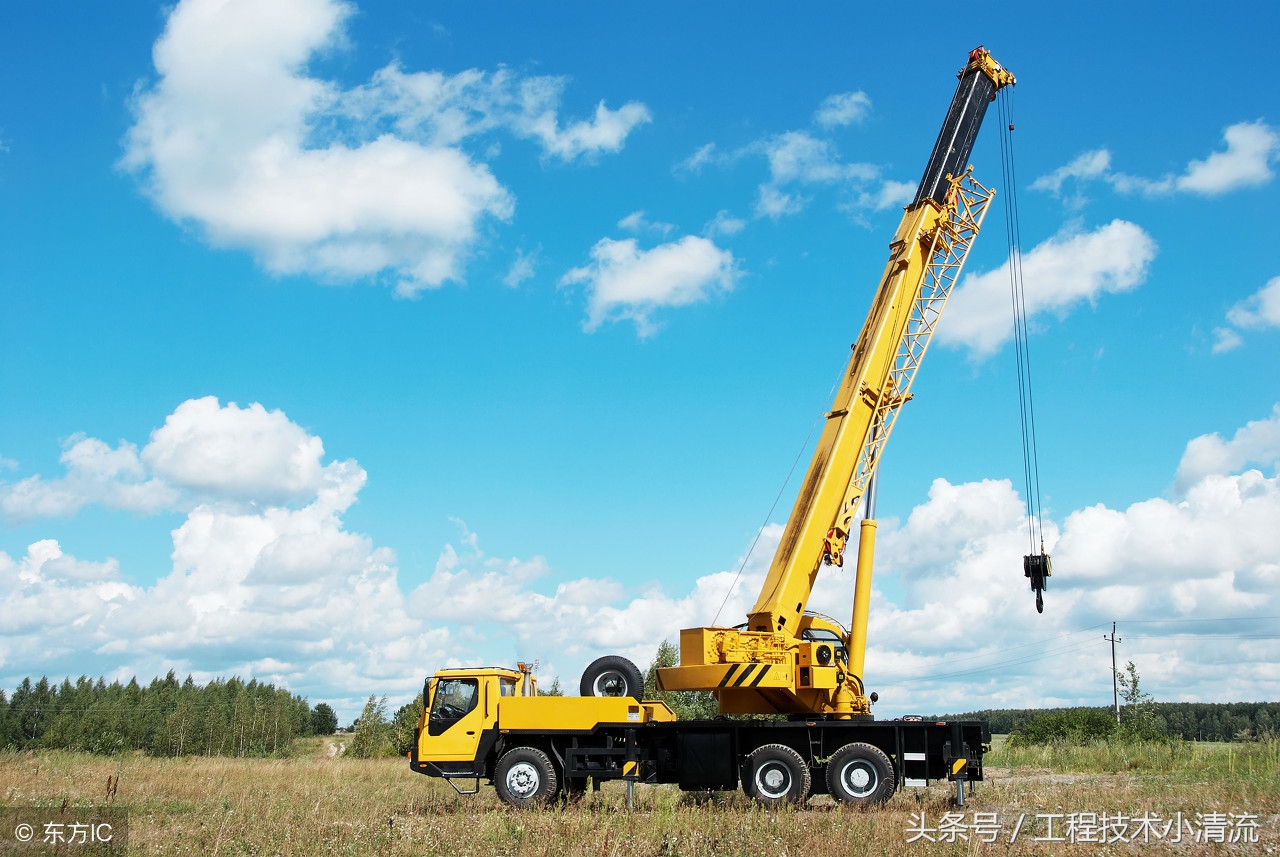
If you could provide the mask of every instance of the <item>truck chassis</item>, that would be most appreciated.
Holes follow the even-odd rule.
[[[497,725],[482,732],[473,762],[420,762],[417,739],[409,759],[412,771],[445,779],[461,793],[475,793],[482,778],[495,785],[502,799],[521,807],[582,794],[591,779],[597,789],[604,780],[674,784],[687,791],[724,791],[742,787],[747,795],[767,805],[804,802],[812,794],[830,793],[841,802],[864,804],[883,802],[901,787],[926,787],[930,781],[953,780],[963,804],[963,783],[983,780],[982,759],[990,744],[989,724],[979,721],[871,720],[798,719],[781,722],[721,719],[638,723],[599,723],[588,729],[504,729]],[[549,781],[531,787],[527,776]],[[475,783],[465,792],[458,783]]]

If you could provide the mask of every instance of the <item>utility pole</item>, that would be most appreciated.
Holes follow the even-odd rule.
[[[1110,635],[1104,635],[1104,639],[1110,640],[1111,646],[1111,656],[1113,691],[1113,702],[1116,720],[1118,725],[1120,724],[1120,709],[1118,701],[1118,674],[1116,666],[1116,643],[1123,640],[1116,637],[1116,624],[1113,620],[1113,627]]]

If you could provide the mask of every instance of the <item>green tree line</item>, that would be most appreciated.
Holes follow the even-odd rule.
[[[0,747],[19,749],[62,749],[104,754],[138,750],[157,756],[201,755],[244,757],[288,754],[292,739],[318,731],[329,733],[336,727],[336,716],[327,704],[310,708],[306,699],[271,684],[231,677],[199,685],[189,676],[181,683],[171,670],[165,678],[156,678],[144,687],[134,678],[124,684],[85,677],[56,684],[43,677],[36,682],[26,677],[9,698],[0,690]]]
[[[1280,702],[1199,703],[1187,702],[1149,702],[1143,706],[1155,720],[1164,734],[1190,741],[1212,741],[1223,742],[1267,739],[1280,736]],[[1040,709],[987,709],[952,715],[943,715],[938,719],[975,719],[988,721],[993,733],[1008,734],[1023,729],[1034,719],[1048,715],[1061,716],[1087,730],[1101,728],[1096,725],[1106,719],[1115,724],[1115,713],[1112,707],[1092,707]],[[1122,706],[1121,717],[1123,723],[1128,706]],[[1088,716],[1077,712],[1092,712]]]

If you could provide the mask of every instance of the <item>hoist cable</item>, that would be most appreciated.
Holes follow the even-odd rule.
[[[1036,430],[1028,331],[1028,314],[1026,308],[1025,289],[1022,268],[1021,240],[1016,171],[1016,159],[1013,152],[1013,137],[1012,102],[1014,95],[1011,89],[1008,93],[1007,123],[1009,143],[1010,165],[1010,196],[1014,213],[1014,227],[1018,250],[1018,281],[1022,307],[1022,334],[1026,380],[1029,440],[1036,509],[1036,521],[1041,551],[1043,551],[1043,517]]]
[[[1023,308],[1017,284],[1019,246],[1014,225],[1016,217],[1012,207],[1013,193],[1004,194],[1003,204],[1007,245],[1009,250],[1008,269],[1013,310],[1013,333],[1019,408],[1024,495],[1027,505],[1028,536],[1034,552],[1034,502],[1030,477],[1031,473],[1028,445],[1025,376],[1022,345],[1023,327],[1019,322]],[[1006,99],[1002,97],[998,103],[1000,130],[999,137],[1001,154],[1002,181],[1007,189],[1011,184],[1009,161],[1008,119]]]
[[[1012,97],[1007,88],[1002,90],[998,105],[1001,126],[1000,139],[1003,179],[1008,190],[1005,196],[1006,235],[1009,246],[1009,275],[1014,317],[1013,324],[1015,358],[1018,385],[1024,479],[1028,524],[1028,536],[1033,554],[1038,547],[1043,551],[1043,518],[1036,438],[1029,345],[1028,317],[1022,263],[1020,220],[1018,208],[1016,170],[1013,148]]]

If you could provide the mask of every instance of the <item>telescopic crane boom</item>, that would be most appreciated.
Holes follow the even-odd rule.
[[[875,535],[873,475],[902,405],[911,398],[912,382],[994,193],[972,178],[968,160],[987,107],[1002,87],[1016,83],[1013,76],[980,47],[971,52],[923,176],[890,245],[890,256],[839,388],[763,587],[743,626],[694,628],[681,631],[681,665],[658,671],[661,689],[714,691],[724,713],[800,713],[844,719],[870,715],[870,702],[862,683]],[[858,511],[865,512],[860,527],[852,624],[848,632],[829,618],[804,610],[822,564],[841,566]]]

